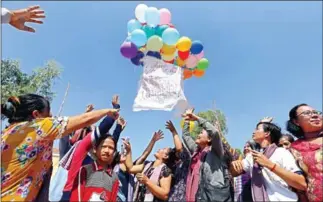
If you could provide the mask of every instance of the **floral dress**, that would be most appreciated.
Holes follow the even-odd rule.
[[[308,184],[307,192],[307,196],[310,201],[323,201],[323,148],[322,143],[320,144],[311,143],[300,139],[292,143],[291,150],[295,158],[304,172],[305,172]]]
[[[51,168],[52,162],[52,150],[53,142],[56,138],[60,138],[64,131],[68,120],[68,117],[60,117],[56,118],[50,118],[38,119],[28,122],[17,123],[10,126],[2,132],[1,137],[1,201],[33,201],[37,196],[47,172]]]
[[[177,165],[176,168],[174,175],[173,182],[169,195],[169,201],[185,201],[186,191],[186,181],[189,169],[190,161],[190,155],[184,146],[184,149],[179,155],[181,161],[180,164]]]

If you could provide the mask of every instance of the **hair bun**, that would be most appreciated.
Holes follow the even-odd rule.
[[[2,114],[8,118],[10,119],[15,113],[16,111],[16,109],[13,103],[9,101],[5,102],[7,103],[1,105],[1,114]]]

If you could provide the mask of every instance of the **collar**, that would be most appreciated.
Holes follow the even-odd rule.
[[[112,171],[113,171],[111,167],[112,166],[109,166],[105,169],[104,168],[104,167],[99,164],[95,161],[94,160],[93,167],[94,171],[101,171],[105,170],[106,172],[108,174],[111,176],[112,175]]]

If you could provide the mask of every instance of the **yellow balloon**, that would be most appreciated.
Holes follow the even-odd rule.
[[[176,46],[175,45],[171,45],[163,44],[163,46],[161,50],[161,54],[170,55],[174,54],[176,50]]]
[[[164,54],[162,55],[162,59],[165,61],[172,61],[175,57],[175,53],[174,53],[170,55],[166,55]]]
[[[178,41],[176,45],[177,49],[182,52],[188,51],[191,47],[192,43],[190,38],[186,37],[181,37]]]
[[[178,56],[176,60],[177,66],[182,67],[185,65],[185,61],[181,59],[180,59]]]
[[[192,132],[195,126],[195,122],[194,121],[190,121],[189,124],[189,131]],[[180,124],[182,129],[184,128],[184,122],[186,121],[182,120],[181,120]]]
[[[162,49],[163,43],[161,37],[155,35],[155,36],[150,37],[147,42],[147,50],[154,51],[160,51],[161,47]]]

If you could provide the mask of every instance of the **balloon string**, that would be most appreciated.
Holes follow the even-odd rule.
[[[68,85],[66,90],[65,93],[63,100],[60,106],[60,108],[58,112],[57,116],[60,116],[61,113],[66,99],[69,89],[70,84],[69,83],[68,81]]]

